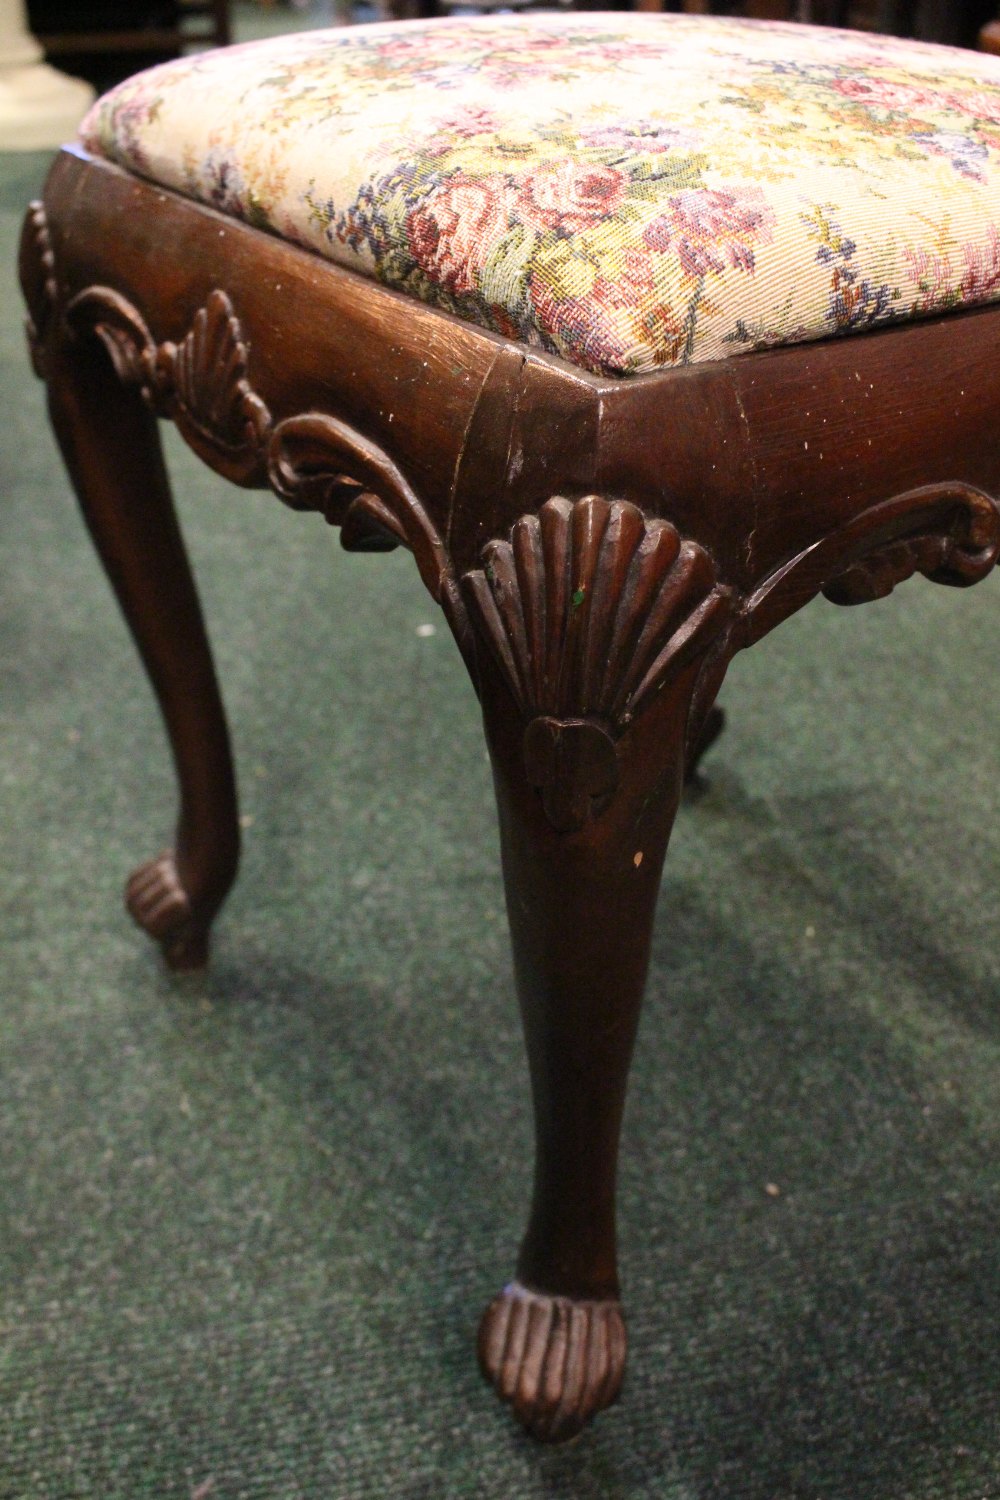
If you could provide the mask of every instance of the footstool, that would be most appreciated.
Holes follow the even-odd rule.
[[[964,587],[989,573],[1000,549],[1000,277],[1000,59],[846,32],[682,16],[561,14],[395,24],[299,35],[188,58],[138,76],[99,101],[25,220],[21,260],[30,342],[69,473],[164,714],[181,790],[175,844],[130,877],[127,907],[178,970],[206,962],[210,927],[235,877],[240,834],[224,711],[158,445],[156,418],[168,417],[213,470],[335,523],[348,549],[407,547],[451,629],[480,699],[495,779],[505,882],[538,1131],[534,1195],[515,1277],[484,1313],[478,1349],[485,1374],[539,1438],[566,1439],[618,1394],[627,1355],[615,1253],[615,1173],[621,1117],[663,861],[686,769],[712,729],[713,704],[730,660],[820,593],[841,605],[879,597],[913,574]]]

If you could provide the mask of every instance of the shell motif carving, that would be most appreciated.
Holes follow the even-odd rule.
[[[138,309],[112,288],[95,285],[77,294],[66,307],[65,327],[73,339],[92,334],[101,340],[122,383],[139,387],[152,409],[173,419],[189,445],[216,470],[236,483],[249,484],[262,478],[265,446],[271,423],[269,409],[251,387],[248,377],[247,352],[239,322],[224,291],[213,290],[205,306],[196,313],[191,328],[179,345],[166,341],[158,347]]]
[[[231,302],[223,290],[213,290],[180,345],[169,341],[157,345],[137,308],[110,287],[92,286],[77,294],[67,305],[63,324],[71,340],[95,335],[104,345],[121,382],[138,387],[153,411],[173,419],[186,442],[214,469],[235,482],[250,485],[267,478],[277,495],[294,508],[321,511],[330,522],[341,526],[344,545],[353,550],[387,550],[402,543],[413,550],[424,583],[445,612],[466,661],[471,665],[472,647],[466,612],[448,554],[421,501],[386,452],[347,424],[323,413],[306,413],[272,426],[271,413],[249,381],[247,346]],[[41,354],[41,329],[55,306],[54,266],[43,209],[35,204],[22,234],[22,277],[32,316],[28,333]]]
[[[34,201],[29,206],[22,228],[19,250],[19,279],[29,312],[24,325],[35,373],[44,379],[45,371],[44,346],[57,302],[58,290],[55,274],[55,261],[44,207],[40,201]]]
[[[248,483],[262,474],[262,452],[272,421],[267,407],[249,384],[247,353],[240,326],[226,292],[215,289],[196,315],[190,330],[179,346],[167,341],[157,350],[152,380],[154,400],[173,419],[192,448],[237,482]]]
[[[572,832],[606,808],[617,785],[617,742],[634,718],[689,658],[723,630],[733,615],[733,594],[718,583],[714,561],[701,545],[682,538],[668,521],[647,518],[635,504],[590,496],[573,502],[557,496],[516,522],[507,541],[492,541],[483,551],[483,568],[467,573],[462,581],[471,617],[506,681],[526,723],[524,753],[527,778],[540,791],[548,818],[559,831]]]

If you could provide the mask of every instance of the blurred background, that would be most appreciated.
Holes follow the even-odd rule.
[[[414,16],[529,8],[537,0],[445,0],[95,0],[85,5],[76,0],[27,0],[30,29],[41,42],[48,62],[103,89],[142,67],[176,56],[184,49],[253,38],[286,30]],[[976,46],[983,28],[999,14],[994,0],[779,0],[638,0],[638,8],[799,20],[820,24],[857,27],[963,46]],[[627,0],[578,0],[575,8],[592,10],[633,9]],[[556,0],[548,0],[547,9],[562,8]]]

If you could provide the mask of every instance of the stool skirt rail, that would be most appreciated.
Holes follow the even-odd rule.
[[[211,926],[236,875],[239,841],[235,781],[220,694],[158,444],[157,418],[170,418],[200,458],[238,485],[272,490],[289,507],[320,512],[352,550],[406,547],[449,624],[480,699],[495,781],[516,978],[529,1056],[537,1141],[534,1193],[515,1278],[485,1310],[478,1347],[483,1370],[528,1429],[548,1441],[568,1438],[618,1395],[627,1356],[615,1250],[615,1177],[620,1125],[663,862],[687,766],[697,751],[729,661],[818,594],[843,604],[879,597],[913,575],[964,586],[986,576],[1000,553],[1000,307],[954,313],[845,339],[809,343],[625,378],[600,375],[397,292],[75,147],[62,152],[24,226],[20,263],[34,366],[47,384],[52,422],[88,526],[136,642],[163,714],[180,784],[175,842],[129,878],[127,907],[177,970],[205,963]]]

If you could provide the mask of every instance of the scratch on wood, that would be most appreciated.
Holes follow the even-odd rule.
[[[732,388],[750,460],[751,476],[751,498],[753,519],[747,535],[746,550],[746,568],[749,573],[752,569],[754,540],[758,526],[758,509],[759,499],[756,455],[754,450],[750,425],[739,387],[738,381],[733,379]]]

